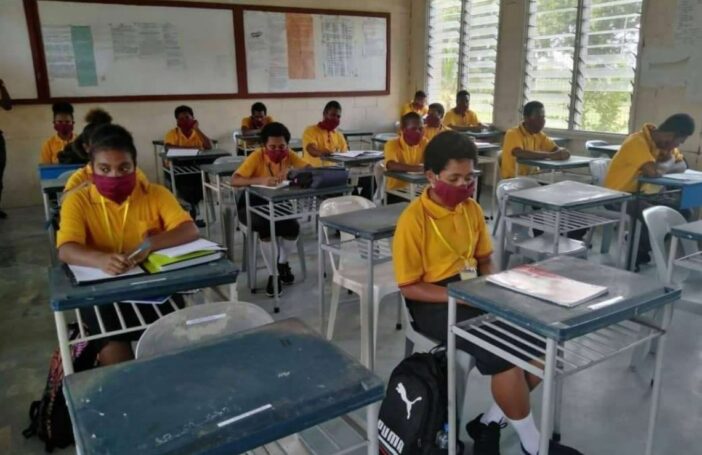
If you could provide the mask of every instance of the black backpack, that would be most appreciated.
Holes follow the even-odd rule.
[[[394,369],[390,377],[385,397],[382,403],[378,422],[380,455],[422,455],[447,453],[449,451],[437,448],[435,444],[437,433],[442,430],[447,418],[448,401],[447,396],[447,361],[445,351],[436,349],[429,353],[416,353],[405,359]]]
[[[46,385],[41,399],[31,403],[29,411],[30,423],[29,427],[22,432],[26,439],[35,435],[45,443],[46,452],[52,452],[54,448],[64,448],[74,443],[74,439],[71,421],[63,393],[62,386],[64,375],[60,352],[58,348],[52,354]],[[75,373],[81,371],[93,368],[97,365],[97,351],[95,344],[83,341],[70,346]],[[68,326],[69,341],[77,338],[79,334],[78,325],[74,323]]]

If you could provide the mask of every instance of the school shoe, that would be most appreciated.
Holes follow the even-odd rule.
[[[473,449],[473,455],[500,455],[499,445],[501,429],[506,427],[506,423],[491,422],[487,425],[481,422],[482,413],[466,425],[467,434],[474,440]]]
[[[269,297],[274,297],[274,287],[273,276],[269,276],[266,288],[266,295]],[[282,296],[283,292],[282,282],[279,276],[278,281],[278,296]]]
[[[278,271],[278,275],[283,284],[290,285],[294,283],[295,277],[292,273],[288,262],[284,263],[278,263],[277,266]]]
[[[582,452],[570,447],[561,444],[553,440],[549,440],[549,455],[583,455]],[[524,447],[520,445],[523,455],[532,455],[524,449]]]

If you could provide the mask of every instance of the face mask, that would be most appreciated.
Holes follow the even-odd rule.
[[[136,171],[122,176],[116,177],[105,176],[94,173],[92,179],[99,193],[103,196],[119,204],[121,204],[127,199],[134,189],[136,185]]]
[[[264,150],[266,155],[273,163],[278,164],[282,162],[288,155],[288,149],[271,149],[265,148]]]
[[[423,132],[415,129],[402,129],[402,135],[404,140],[408,145],[413,146],[418,144],[421,140]]]
[[[433,190],[440,199],[450,207],[454,207],[463,202],[472,196],[473,196],[475,189],[475,180],[466,186],[455,186],[447,183],[439,179],[437,179],[435,184],[432,187]]]
[[[74,126],[73,124],[61,123],[54,123],[53,126],[55,131],[61,136],[69,136],[73,133]]]
[[[440,126],[441,121],[442,120],[437,117],[431,116],[427,116],[424,121],[425,125],[435,128]]]
[[[178,119],[177,124],[177,125],[187,136],[191,132],[195,124],[196,120],[191,118],[186,118],[184,119]]]
[[[320,128],[321,128],[328,131],[333,131],[339,126],[340,120],[336,118],[332,118],[332,119],[325,118],[323,121],[318,124]]]

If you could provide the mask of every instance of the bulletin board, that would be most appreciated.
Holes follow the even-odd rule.
[[[12,98],[19,100],[26,99],[38,99],[37,85],[35,77],[34,63],[27,18],[24,9],[23,0],[0,0],[0,53],[0,77],[4,82]]]

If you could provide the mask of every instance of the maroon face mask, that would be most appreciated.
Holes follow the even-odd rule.
[[[432,189],[441,200],[451,207],[454,207],[463,202],[472,196],[473,196],[475,189],[475,181],[473,181],[469,184],[465,186],[455,186],[447,183],[438,179]]]
[[[72,124],[64,123],[55,123],[53,124],[54,130],[61,136],[65,136],[63,137],[69,136],[71,135],[74,129],[74,125],[71,123]]]
[[[178,119],[177,121],[177,125],[186,136],[189,136],[192,131],[196,121],[194,118],[184,118],[182,119]]]
[[[422,131],[415,129],[402,129],[402,135],[404,140],[408,145],[413,146],[418,145],[421,140],[423,134]]]
[[[318,126],[323,129],[327,131],[332,131],[336,129],[339,125],[340,124],[340,120],[336,118],[328,119],[330,118],[325,118],[323,121],[318,123]]]
[[[274,163],[278,164],[282,162],[288,155],[288,149],[271,149],[265,148],[264,151],[267,157]]]
[[[92,179],[99,193],[103,196],[121,205],[129,196],[133,191],[136,185],[136,171],[119,177],[112,177],[100,175],[93,173]]]

